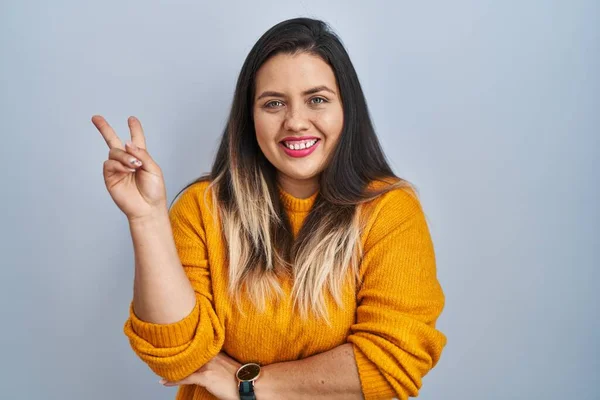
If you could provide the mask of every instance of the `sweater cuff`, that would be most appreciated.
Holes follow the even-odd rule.
[[[179,321],[167,324],[157,324],[141,320],[135,315],[133,307],[133,300],[130,304],[129,311],[132,330],[140,337],[156,348],[168,348],[180,346],[190,342],[194,336],[199,320],[199,304],[197,296],[196,303],[190,314]]]
[[[369,360],[359,348],[354,343],[353,345],[354,355],[358,370],[363,394],[365,400],[378,399],[390,399],[397,395],[396,393],[382,374],[376,364]]]

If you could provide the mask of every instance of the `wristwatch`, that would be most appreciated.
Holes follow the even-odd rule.
[[[260,374],[261,368],[259,364],[253,363],[248,363],[241,366],[236,373],[236,377],[238,381],[240,398],[242,400],[257,400],[254,392],[254,383],[258,378]]]

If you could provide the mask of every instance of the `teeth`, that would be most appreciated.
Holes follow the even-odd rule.
[[[309,140],[298,142],[297,141],[293,142],[284,142],[285,146],[291,149],[298,150],[309,148],[313,146],[317,141],[316,139],[312,139],[314,140]]]

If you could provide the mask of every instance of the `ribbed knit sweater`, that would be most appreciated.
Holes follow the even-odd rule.
[[[434,325],[445,304],[445,297],[436,275],[436,264],[433,244],[422,207],[417,197],[406,189],[395,189],[366,204],[372,215],[361,238],[364,253],[360,269],[361,283],[359,287],[349,282],[343,293],[343,309],[338,308],[330,297],[329,312],[331,326],[316,318],[302,321],[290,301],[273,306],[268,304],[265,312],[248,312],[252,307],[244,307],[247,316],[242,316],[227,295],[227,279],[226,250],[219,227],[215,225],[202,197],[208,182],[199,182],[184,191],[169,210],[174,239],[182,265],[196,293],[197,302],[190,314],[180,321],[169,324],[156,324],[140,320],[133,311],[133,301],[129,307],[129,317],[124,326],[124,331],[135,353],[158,375],[172,381],[182,380],[200,368],[222,350],[241,363],[256,362],[262,365],[301,359],[332,349],[345,343],[352,343],[364,399],[405,399],[418,394],[424,375],[437,364],[447,339]],[[297,198],[278,188],[295,236],[316,199],[317,193],[306,199]],[[197,385],[181,385],[177,392],[176,400],[215,399],[206,389]],[[286,294],[291,294],[292,282],[284,281],[282,286]],[[207,202],[212,208],[212,200],[209,192]]]

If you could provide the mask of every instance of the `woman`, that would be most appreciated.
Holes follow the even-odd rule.
[[[434,325],[444,306],[444,295],[436,277],[435,255],[425,217],[414,188],[391,171],[376,137],[357,75],[339,38],[321,21],[298,17],[275,25],[259,39],[244,62],[236,87],[231,111],[211,172],[183,188],[180,198],[168,209],[162,171],[148,153],[140,121],[130,117],[131,142],[124,146],[102,116],[91,118],[111,148],[104,169],[106,185],[117,206],[128,216],[135,252],[134,296],[124,330],[136,354],[169,386],[178,385],[177,399],[280,399],[293,398],[360,399],[402,399],[417,395],[424,375],[437,363],[447,339]]]

